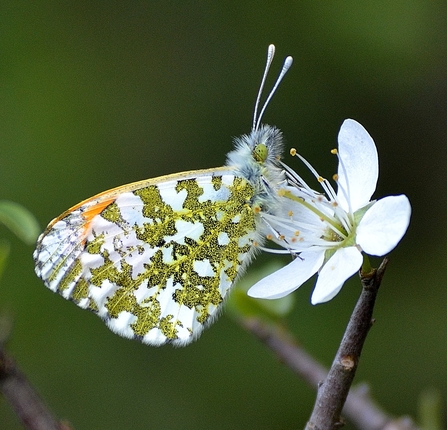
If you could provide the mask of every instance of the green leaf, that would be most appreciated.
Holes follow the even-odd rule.
[[[33,214],[19,204],[11,201],[1,200],[0,203],[0,223],[4,224],[8,228],[20,239],[27,244],[34,244],[40,231],[39,225]]]
[[[257,282],[261,278],[270,274],[282,267],[282,265],[277,263],[271,263],[261,268],[258,272],[251,275],[244,276],[236,289],[230,296],[228,305],[230,312],[247,317],[255,316],[270,321],[277,321],[285,316],[293,310],[294,304],[294,296],[290,294],[280,299],[275,299],[271,300],[265,299],[257,299],[249,297],[247,294],[248,289]]]

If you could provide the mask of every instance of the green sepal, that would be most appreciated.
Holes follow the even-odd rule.
[[[24,207],[17,203],[5,200],[0,200],[0,223],[4,224],[8,228],[20,239],[27,244],[34,244],[40,231],[39,225],[33,214]]]
[[[376,199],[365,206],[357,210],[354,214],[354,223],[357,227],[365,214],[376,202]]]
[[[366,254],[362,254],[363,256],[363,261],[361,269],[361,272],[365,274],[372,273],[373,269],[370,262],[369,258]]]

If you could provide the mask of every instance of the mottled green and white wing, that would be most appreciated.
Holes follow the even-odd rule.
[[[250,203],[254,193],[253,187],[244,179],[237,176],[225,168],[178,174],[134,183],[99,194],[75,206],[51,222],[39,239],[34,256],[37,274],[49,289],[76,303],[80,307],[93,311],[105,321],[110,329],[121,336],[138,339],[147,344],[160,345],[167,343],[186,345],[198,337],[203,329],[212,322],[237,276],[250,260],[254,251],[253,243],[258,239],[255,215]]]

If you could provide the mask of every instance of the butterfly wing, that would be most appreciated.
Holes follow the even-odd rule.
[[[254,192],[253,187],[246,181],[224,168],[168,176],[136,183],[114,189],[91,198],[72,208],[51,222],[39,239],[34,256],[37,274],[51,290],[100,316],[111,330],[124,337],[136,338],[147,344],[160,345],[167,343],[186,345],[199,336],[204,327],[211,323],[238,274],[249,263],[254,251],[253,242],[257,240],[255,215],[250,205]]]

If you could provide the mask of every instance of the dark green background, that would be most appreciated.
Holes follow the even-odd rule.
[[[336,160],[328,151],[336,146],[336,136],[343,119],[351,117],[362,123],[376,140],[380,158],[380,179],[375,197],[405,192],[412,202],[413,214],[409,232],[394,252],[375,308],[376,323],[367,340],[356,381],[368,381],[377,400],[392,414],[416,413],[419,394],[429,386],[447,391],[446,171],[447,111],[447,3],[443,1],[287,1],[283,2],[97,1],[13,1],[0,3],[0,198],[17,201],[34,212],[42,226],[73,204],[100,191],[133,181],[179,171],[223,165],[232,137],[250,131],[253,106],[269,43],[276,43],[278,57],[271,73],[275,76],[285,55],[294,55],[295,63],[265,115],[265,121],[282,128],[289,146],[294,146],[328,178],[336,171]],[[58,416],[69,419],[76,429],[289,429],[303,427],[311,409],[315,394],[254,339],[237,326],[226,313],[195,344],[183,349],[148,347],[113,335],[96,316],[80,309],[47,290],[33,273],[32,251],[2,228],[0,234],[12,241],[12,255],[0,288],[0,310],[13,316],[14,326],[9,348],[28,377]],[[313,280],[294,294],[298,305],[287,321],[297,338],[322,362],[329,366],[360,290],[358,278],[351,279],[333,301],[313,308],[309,302]],[[0,406],[0,428],[21,428],[4,401]],[[273,256],[267,255],[248,270],[252,274]],[[287,163],[302,172],[303,165],[286,156]]]

